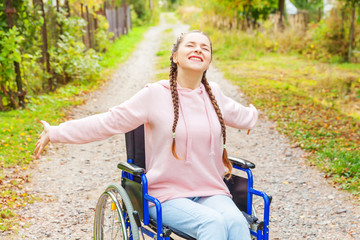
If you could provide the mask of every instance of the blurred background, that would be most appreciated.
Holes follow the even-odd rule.
[[[169,17],[166,21],[175,23],[179,21],[207,33],[213,42],[213,64],[234,84],[239,86],[249,100],[260,109],[265,117],[277,123],[277,129],[292,140],[292,146],[302,148],[309,153],[309,163],[318,167],[332,184],[351,193],[358,198],[360,194],[360,6],[360,0],[140,0],[1,0],[0,5],[0,184],[1,188],[0,203],[0,231],[11,230],[13,209],[35,200],[20,188],[29,179],[21,174],[33,160],[32,153],[37,136],[41,130],[36,122],[46,118],[52,125],[66,120],[70,107],[84,103],[86,94],[102,86],[112,75],[119,65],[125,61],[149,28],[158,25],[161,12],[172,12],[176,19]],[[167,78],[171,45],[174,39],[167,39],[164,48],[156,55],[163,60],[159,67],[165,69],[160,78]]]

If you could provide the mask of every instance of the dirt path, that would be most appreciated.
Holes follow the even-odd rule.
[[[271,218],[270,239],[360,239],[360,211],[359,204],[348,194],[337,190],[326,183],[321,173],[306,165],[303,151],[297,148],[291,148],[287,140],[274,130],[274,124],[262,117],[254,131],[248,136],[243,132],[228,128],[228,147],[231,155],[245,157],[255,162],[257,167],[254,171],[256,187],[260,190],[264,190],[274,198],[271,208]],[[97,199],[107,185],[120,180],[120,171],[116,168],[117,162],[126,160],[124,145],[124,135],[119,135],[106,140],[84,145],[69,145],[55,144],[50,147],[47,154],[41,158],[39,164],[31,170],[32,180],[27,187],[29,192],[39,194],[46,201],[40,201],[28,206],[20,213],[27,221],[23,226],[29,226],[20,230],[17,235],[5,236],[0,235],[0,239],[91,239],[94,210]],[[110,107],[125,101],[139,90],[148,82],[152,82],[154,58],[161,40],[161,31],[172,26],[176,35],[180,32],[186,31],[188,27],[183,25],[167,25],[163,22],[160,26],[151,28],[130,59],[118,69],[112,80],[102,89],[90,95],[86,104],[73,110],[72,118],[79,118],[105,111]],[[208,73],[209,80],[218,82],[222,88],[225,94],[247,105],[241,92],[235,87],[225,80],[220,72],[213,68]]]

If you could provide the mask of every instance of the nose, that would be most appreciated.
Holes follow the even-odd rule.
[[[195,48],[195,52],[200,53],[202,52],[202,50],[200,46],[198,44]]]

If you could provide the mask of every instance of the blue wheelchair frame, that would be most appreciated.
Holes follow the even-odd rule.
[[[248,182],[247,193],[247,207],[246,211],[248,215],[252,216],[252,211],[253,195],[259,196],[263,198],[264,202],[264,218],[262,222],[257,222],[258,224],[257,230],[249,229],[251,234],[251,235],[255,236],[257,240],[269,240],[269,218],[271,197],[269,197],[266,193],[253,189],[253,176],[252,171],[248,168],[243,168],[243,163],[239,164],[236,163],[236,160],[230,159],[233,163],[233,167],[239,170],[243,171],[247,173]],[[144,225],[149,225],[150,221],[149,216],[149,202],[155,204],[157,215],[156,229],[156,233],[153,232],[145,228],[141,225],[141,231],[152,238],[156,237],[156,239],[161,240],[171,240],[169,234],[164,234],[164,230],[162,220],[162,211],[161,204],[159,200],[153,197],[148,194],[148,181],[143,170],[139,175],[141,179],[141,182],[143,194],[143,211],[144,215],[143,219]],[[133,171],[124,164],[120,163],[118,167],[122,170],[122,178],[126,178],[132,181],[134,176],[132,173]],[[128,159],[129,167],[133,163],[133,159]],[[129,225],[128,222],[126,227],[130,227],[130,223]],[[130,240],[133,238],[130,235]]]

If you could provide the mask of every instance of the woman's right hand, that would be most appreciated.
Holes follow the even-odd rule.
[[[39,158],[46,145],[50,142],[49,133],[50,125],[45,121],[41,121],[42,125],[43,123],[44,129],[43,131],[38,138],[38,140],[36,144],[36,147],[34,151],[35,157],[37,159]]]

